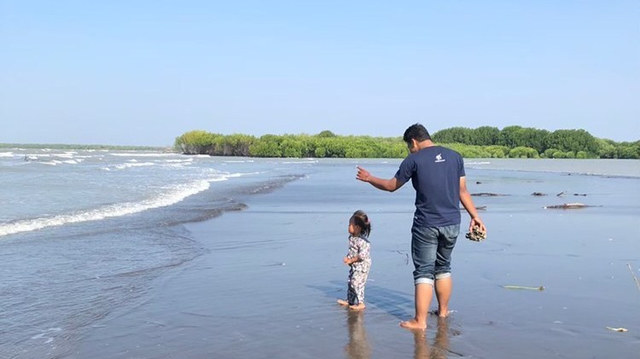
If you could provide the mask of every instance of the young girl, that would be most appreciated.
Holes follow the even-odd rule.
[[[364,299],[364,292],[365,286],[371,265],[370,246],[368,239],[371,230],[371,226],[367,214],[360,210],[358,210],[350,217],[348,229],[349,233],[349,248],[347,256],[343,258],[344,263],[350,266],[347,297],[347,300],[337,300],[340,305],[348,305],[350,309],[361,310],[365,308]]]

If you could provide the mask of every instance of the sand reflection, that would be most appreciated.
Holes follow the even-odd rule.
[[[423,331],[414,331],[414,337],[415,346],[414,357],[416,359],[447,359],[449,352],[449,328],[448,319],[444,318],[438,318],[437,325],[436,335],[433,342],[433,345],[430,346],[427,340],[426,333]]]
[[[371,348],[368,340],[364,323],[364,311],[355,311],[349,310],[347,313],[347,324],[349,335],[349,341],[345,348],[348,359],[367,359],[371,358]]]

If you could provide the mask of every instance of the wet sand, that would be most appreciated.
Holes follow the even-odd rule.
[[[529,358],[633,358],[640,352],[640,294],[625,263],[631,263],[637,274],[640,252],[636,216],[619,215],[614,218],[600,212],[561,212],[514,210],[501,197],[474,201],[490,207],[482,216],[489,227],[489,239],[479,244],[460,237],[454,253],[454,288],[451,317],[440,322],[432,315],[426,337],[397,327],[399,322],[413,316],[412,266],[408,257],[413,206],[411,189],[394,194],[378,193],[354,181],[346,183],[340,193],[330,192],[312,180],[302,180],[252,199],[248,209],[186,226],[207,252],[186,265],[170,269],[153,282],[153,287],[142,300],[117,310],[88,330],[70,357],[85,358]],[[347,246],[346,224],[350,214],[359,207],[368,211],[375,227],[371,235],[373,266],[366,289],[367,310],[355,314],[334,303],[346,294],[347,267],[341,261]],[[544,291],[504,289],[503,285],[544,286]],[[628,328],[626,334],[606,330],[606,326]]]

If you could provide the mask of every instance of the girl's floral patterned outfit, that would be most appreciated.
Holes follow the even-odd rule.
[[[364,291],[371,265],[370,248],[370,243],[366,237],[350,236],[349,239],[349,250],[347,256],[349,258],[359,257],[362,261],[354,262],[350,266],[347,298],[349,305],[357,305],[364,302]]]

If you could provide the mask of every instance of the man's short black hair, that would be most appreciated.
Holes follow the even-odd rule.
[[[403,136],[403,141],[410,145],[412,138],[419,142],[427,140],[431,140],[430,134],[424,126],[418,123],[416,123],[407,128]]]

